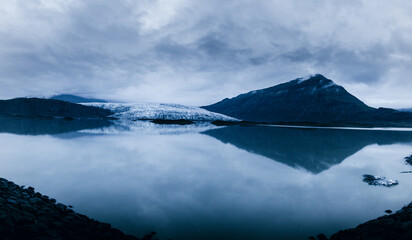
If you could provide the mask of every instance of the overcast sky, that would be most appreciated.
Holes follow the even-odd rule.
[[[46,96],[62,93],[69,93],[121,101],[178,103],[194,105],[204,105],[251,90],[267,87],[313,73],[320,73],[333,80],[370,105],[390,107],[412,107],[412,1],[393,0],[343,1],[321,0],[250,1],[236,0],[129,0],[104,1],[48,0],[0,0],[0,98],[9,98],[21,96]]]

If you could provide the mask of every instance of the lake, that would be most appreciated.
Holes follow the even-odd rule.
[[[102,122],[55,120],[13,120],[0,122],[0,176],[21,185],[32,186],[38,191],[54,198],[59,202],[73,206],[75,211],[100,221],[107,222],[126,233],[142,236],[154,230],[160,239],[304,239],[322,233],[329,235],[341,229],[349,228],[382,215],[386,209],[397,210],[412,200],[412,174],[400,172],[412,170],[412,166],[406,165],[404,158],[412,153],[412,131],[297,128],[284,128],[269,126],[242,126],[216,127],[206,123],[186,126],[168,125],[158,125],[145,121]],[[362,174],[378,175],[399,181],[399,185],[392,187],[372,186],[362,181]]]

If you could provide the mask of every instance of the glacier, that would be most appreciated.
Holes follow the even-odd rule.
[[[208,111],[199,107],[176,104],[152,103],[104,103],[97,102],[93,103],[81,103],[87,106],[93,106],[108,109],[114,112],[114,113],[111,117],[122,119],[133,120],[151,120],[156,119],[175,120],[182,119],[194,121],[213,121],[217,120],[226,121],[238,121],[238,119],[234,118],[221,114]]]

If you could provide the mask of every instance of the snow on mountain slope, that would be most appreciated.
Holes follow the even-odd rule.
[[[83,105],[100,107],[106,109],[112,110],[115,114],[111,116],[122,119],[137,120],[159,119],[174,120],[181,119],[199,121],[212,121],[217,120],[232,121],[236,121],[237,119],[230,117],[226,116],[222,114],[211,112],[204,109],[198,107],[175,104],[147,103],[85,103]]]

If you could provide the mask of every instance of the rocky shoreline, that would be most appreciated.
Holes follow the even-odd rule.
[[[91,219],[84,215],[74,212],[71,207],[60,203],[56,203],[56,200],[48,197],[37,192],[31,187],[26,188],[23,186],[19,186],[8,180],[0,178],[0,239],[8,240],[19,239],[57,239],[66,240],[101,239],[138,240],[139,238],[129,235],[124,234],[118,229],[112,228],[110,224],[101,222]],[[153,239],[154,232],[142,238],[145,240]]]
[[[395,213],[383,216],[373,220],[369,221],[358,226],[356,228],[340,231],[336,233],[331,236],[330,240],[398,240],[408,240],[412,239],[412,202]],[[318,239],[323,239],[322,236],[318,236]]]
[[[97,221],[86,216],[75,212],[69,206],[59,203],[54,199],[35,191],[32,187],[25,188],[0,177],[0,239],[8,240],[21,239],[52,239],[67,240],[99,239],[106,240],[112,239],[127,240],[154,240],[156,233],[151,233],[141,238],[124,234],[119,229],[112,228],[110,224]],[[330,240],[391,240],[396,239],[403,240],[412,239],[412,202],[395,213],[383,216],[360,225],[353,229],[343,230],[331,235]],[[326,235],[320,234],[316,238],[322,240],[327,240]],[[308,239],[316,239],[313,236]]]

